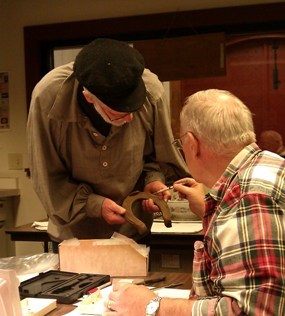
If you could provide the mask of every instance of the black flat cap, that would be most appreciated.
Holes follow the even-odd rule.
[[[100,38],[93,41],[84,47],[78,54],[75,60],[74,67],[74,73],[80,84],[85,87],[100,100],[109,107],[119,112],[132,112],[136,111],[142,106],[145,101],[146,95],[146,89],[142,78],[142,74],[144,70],[144,58],[138,51],[127,44],[127,43],[111,39]]]

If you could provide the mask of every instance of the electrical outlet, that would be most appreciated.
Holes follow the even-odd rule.
[[[23,168],[23,155],[19,153],[9,153],[8,156],[8,166],[9,170],[22,170]]]

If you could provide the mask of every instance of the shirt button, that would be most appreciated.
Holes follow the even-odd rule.
[[[107,167],[108,165],[108,163],[107,162],[103,162],[103,167]]]
[[[107,146],[105,145],[103,145],[102,148],[103,151],[107,150]]]

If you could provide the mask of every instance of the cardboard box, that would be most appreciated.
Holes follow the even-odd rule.
[[[83,273],[108,274],[112,277],[142,277],[147,275],[148,271],[148,259],[149,249],[144,245],[138,245],[132,240],[124,236],[117,234],[121,238],[81,240],[75,239],[63,241],[59,246],[59,250],[60,270],[72,272]]]

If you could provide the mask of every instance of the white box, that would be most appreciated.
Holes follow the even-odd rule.
[[[144,245],[139,245],[123,235],[124,242],[116,239],[102,239],[80,240],[77,239],[67,240],[59,244],[59,250],[60,270],[64,271],[80,273],[106,274],[112,277],[142,277],[147,275],[149,262],[149,249]]]
[[[26,298],[22,300],[21,299],[21,304],[23,316],[43,316],[47,314],[51,311],[56,308],[56,299],[36,298]]]
[[[186,200],[169,200],[167,203],[169,207],[170,211],[172,215],[172,220],[175,221],[201,221],[201,218],[200,218],[190,210],[188,201]]]

